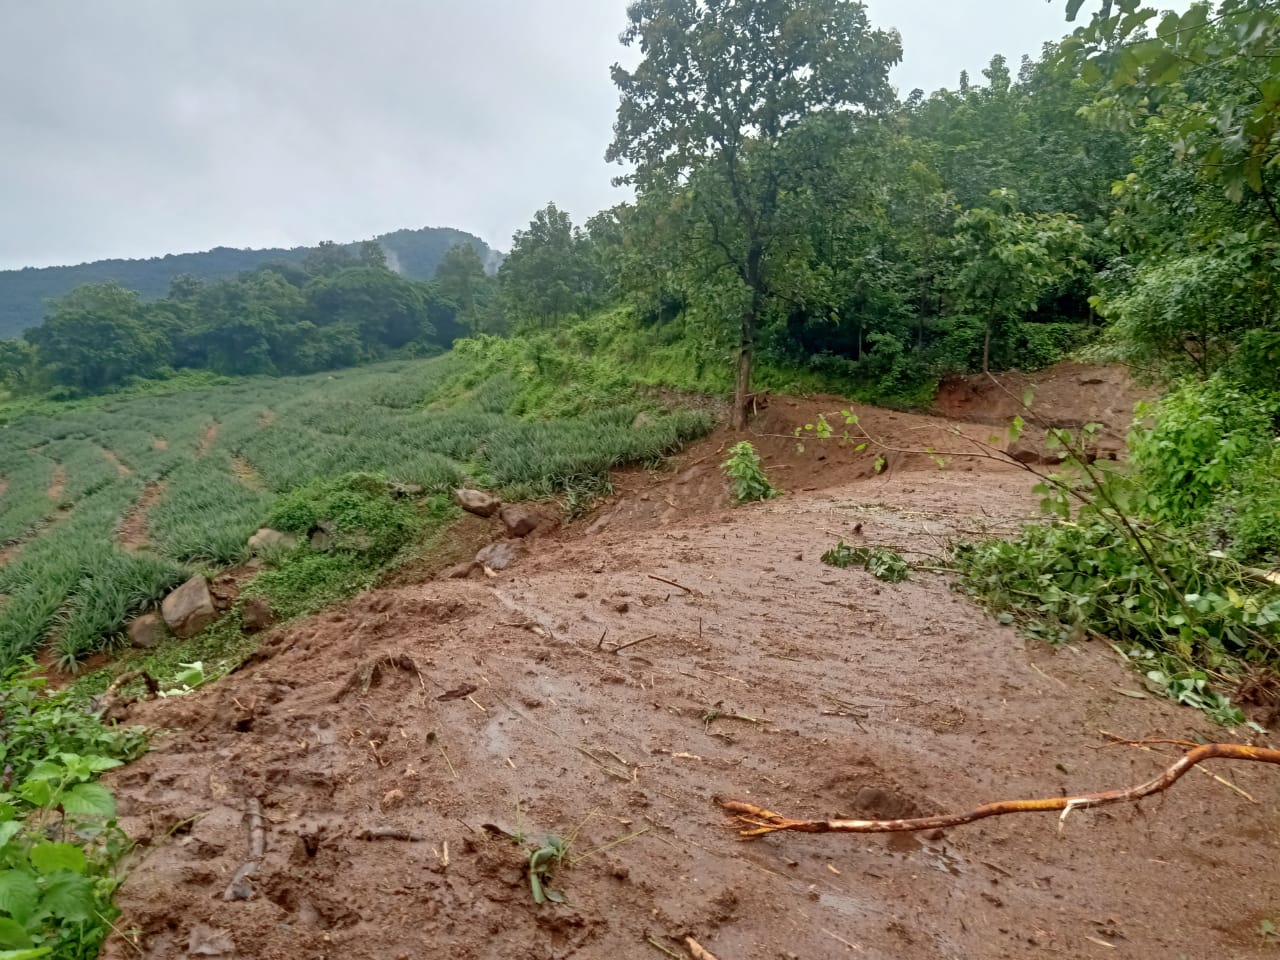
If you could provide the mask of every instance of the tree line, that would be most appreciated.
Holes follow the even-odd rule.
[[[1280,205],[1276,199],[1280,80],[1273,58],[1280,32],[1275,2],[1202,3],[1162,17],[1132,1],[1107,3],[1092,21],[1013,69],[995,56],[978,81],[962,75],[957,88],[896,98],[887,77],[902,55],[899,35],[872,27],[863,4],[847,0],[713,0],[695,5],[672,0],[632,2],[623,41],[645,52],[636,69],[613,68],[621,102],[609,158],[628,165],[618,181],[635,186],[637,197],[578,226],[551,204],[517,235],[500,279],[505,322],[548,325],[623,301],[645,325],[671,324],[737,369],[739,422],[757,359],[806,363],[893,399],[923,396],[942,373],[1044,365],[1083,343],[1158,380],[1191,371],[1204,378],[1225,366],[1274,384],[1280,358],[1274,265]]]
[[[112,280],[86,284],[50,302],[43,323],[27,331],[21,340],[0,340],[0,383],[17,392],[60,390],[75,394],[100,393],[139,378],[155,378],[176,370],[206,370],[230,376],[303,374],[355,365],[397,355],[423,355],[442,351],[470,331],[471,318],[491,299],[496,280],[486,272],[484,260],[471,242],[458,243],[445,254],[432,281],[412,281],[389,268],[383,245],[369,240],[354,250],[330,242],[313,249],[298,263],[271,263],[224,280],[210,281],[184,274],[172,279],[167,296],[152,301]]]

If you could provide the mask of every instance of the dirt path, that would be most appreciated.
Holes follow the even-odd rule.
[[[117,475],[121,478],[126,478],[132,476],[133,472],[130,468],[121,461],[114,452],[106,448],[102,448],[103,457],[117,470]]]
[[[163,483],[158,481],[147,485],[142,494],[131,510],[124,517],[117,528],[116,543],[124,549],[133,552],[145,550],[149,543],[147,535],[146,523],[149,510],[163,498],[165,487]]]
[[[50,485],[47,490],[47,496],[56,503],[61,501],[65,492],[67,479],[65,467],[60,463],[55,464],[54,473]]]
[[[1148,779],[1164,758],[1127,748],[1099,749],[1102,729],[1124,736],[1221,737],[1199,714],[1162,700],[1131,698],[1137,679],[1101,644],[1058,650],[1025,642],[953,591],[945,577],[921,572],[897,587],[817,562],[833,541],[892,543],[919,556],[936,554],[957,530],[996,529],[1035,514],[1024,474],[979,463],[938,468],[923,457],[863,476],[863,454],[768,451],[792,493],[779,501],[732,510],[712,475],[723,437],[693,448],[676,471],[622,475],[617,498],[496,580],[417,584],[372,592],[343,609],[272,634],[252,663],[200,694],[137,707],[131,719],[171,729],[142,760],[109,776],[127,829],[145,848],[121,891],[122,930],[138,929],[148,958],[186,957],[191,944],[225,936],[239,958],[638,958],[662,956],[648,938],[680,956],[690,933],[721,959],[846,957],[918,960],[949,958],[1267,956],[1259,924],[1280,914],[1280,778],[1272,768],[1216,768],[1258,800],[1252,804],[1208,776],[1189,776],[1171,793],[1137,807],[1075,812],[1061,830],[1055,816],[1006,818],[923,837],[779,837],[739,844],[713,800],[737,797],[797,816],[895,817],[962,809],[986,800],[1093,790]],[[485,824],[540,840],[548,833],[575,837],[570,857],[586,857],[553,877],[567,904],[534,906],[520,849]],[[246,855],[248,800],[262,803],[270,837],[251,900],[226,903],[221,894]],[[785,434],[785,423],[812,410],[775,403],[759,432]],[[901,436],[948,430],[943,421],[889,414]],[[388,827],[423,839],[361,838]],[[117,939],[106,957],[139,955]]]
[[[196,449],[196,456],[202,458],[208,454],[216,441],[220,431],[221,424],[216,421],[212,421],[207,426]]]
[[[237,480],[243,485],[251,490],[260,491],[265,490],[265,483],[257,470],[250,461],[237,453],[231,457],[231,468]]]

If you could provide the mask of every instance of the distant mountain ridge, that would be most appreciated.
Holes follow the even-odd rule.
[[[210,280],[222,279],[272,263],[300,264],[314,247],[251,249],[217,247],[209,251],[168,255],[146,259],[109,259],[77,265],[0,271],[0,338],[19,337],[26,329],[39,325],[45,316],[45,300],[62,296],[84,283],[113,280],[151,300],[167,296],[171,279],[184,273]],[[410,280],[431,280],[448,250],[459,243],[470,243],[485,260],[487,268],[495,271],[503,256],[474,235],[456,229],[428,227],[393,231],[374,238],[387,254],[388,265]],[[344,244],[354,251],[359,243]]]

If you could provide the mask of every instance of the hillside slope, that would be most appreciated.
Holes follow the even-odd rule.
[[[891,544],[928,565],[950,537],[1004,531],[1038,513],[1027,475],[985,460],[939,467],[926,456],[897,456],[877,475],[874,452],[835,447],[798,453],[789,432],[827,409],[826,401],[778,398],[752,428],[769,470],[790,493],[776,501],[732,510],[719,468],[731,438],[723,432],[692,445],[668,470],[619,472],[614,496],[595,513],[490,580],[413,583],[372,592],[341,609],[277,630],[242,669],[198,694],[137,706],[129,718],[169,731],[141,761],[108,776],[126,827],[142,848],[119,897],[125,913],[105,957],[179,958],[206,949],[247,960],[326,956],[365,960],[444,953],[462,960],[675,956],[691,934],[719,957],[864,957],[882,960],[1109,956],[1164,958],[1195,942],[1204,956],[1268,956],[1257,931],[1280,897],[1275,863],[1280,781],[1270,769],[1222,769],[1255,803],[1207,777],[1190,777],[1147,807],[1004,819],[942,833],[886,837],[786,836],[740,844],[714,799],[753,801],[793,815],[895,817],[951,811],[996,798],[1072,793],[1144,780],[1165,758],[1103,743],[1100,729],[1122,736],[1221,737],[1200,714],[1132,690],[1139,681],[1101,644],[1059,648],[1028,643],[953,592],[946,577],[922,569],[896,587],[818,562],[833,541]],[[989,426],[859,408],[868,431],[896,445],[916,447],[990,433]],[[534,905],[524,851],[501,830],[537,845],[553,832],[574,842],[549,884],[567,903]],[[224,903],[223,890],[246,856],[248,804],[261,804],[267,840],[250,899]]]
[[[19,336],[25,330],[42,322],[46,300],[63,295],[81,284],[113,280],[138,292],[147,300],[166,296],[172,279],[185,273],[208,280],[222,279],[272,263],[300,264],[312,249],[308,247],[253,249],[219,247],[203,252],[176,254],[146,259],[110,259],[77,265],[0,271],[0,338]],[[459,243],[471,243],[490,266],[501,259],[484,241],[468,233],[450,228],[431,227],[393,231],[375,238],[384,248],[391,266],[409,279],[430,280],[447,251]]]

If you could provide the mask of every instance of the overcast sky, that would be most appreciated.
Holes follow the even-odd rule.
[[[545,202],[554,200],[580,221],[623,197],[608,184],[615,170],[603,162],[616,103],[608,66],[627,54],[618,43],[627,0],[0,0],[0,268],[143,256],[227,246],[292,246],[327,239],[356,240],[402,227],[451,226],[471,231],[501,249]],[[874,23],[902,31],[907,58],[894,77],[901,90],[954,86],[961,68],[977,75],[995,51],[1017,59],[1067,32],[1061,0],[869,0]]]

